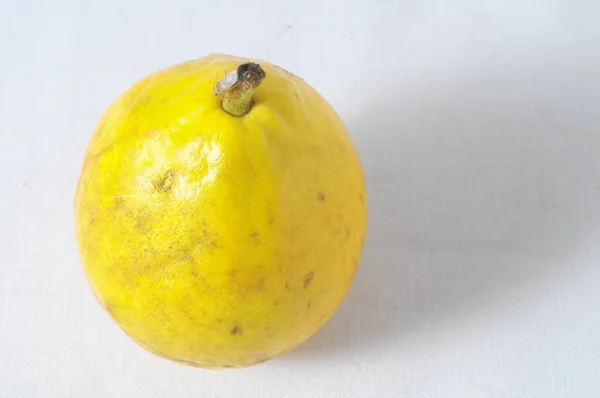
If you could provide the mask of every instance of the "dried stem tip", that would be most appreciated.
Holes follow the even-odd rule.
[[[255,92],[257,87],[261,84],[266,75],[264,71],[259,64],[250,62],[241,65],[234,71],[228,74],[216,84],[215,91],[215,95],[222,95],[221,104],[224,111],[234,116],[242,116],[248,113],[253,105],[253,101],[252,97]]]

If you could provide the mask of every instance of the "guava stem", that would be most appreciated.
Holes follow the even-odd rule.
[[[236,71],[233,71],[217,82],[215,89],[215,94],[221,95],[221,105],[224,111],[234,116],[239,117],[248,113],[254,103],[252,98],[257,88],[262,82],[266,75],[264,71],[259,64],[249,62],[239,66]]]

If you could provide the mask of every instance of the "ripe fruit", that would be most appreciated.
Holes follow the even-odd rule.
[[[340,118],[326,101],[304,81],[281,68],[264,61],[249,62],[233,56],[213,55],[163,69],[141,80],[115,101],[103,116],[89,144],[75,198],[76,233],[86,276],[98,301],[128,336],[151,352],[179,362],[207,368],[243,367],[259,363],[289,350],[308,339],[331,317],[346,296],[358,266],[367,229],[367,201],[362,170],[357,152]]]

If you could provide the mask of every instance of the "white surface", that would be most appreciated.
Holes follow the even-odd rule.
[[[600,396],[600,2],[596,1],[376,1],[369,6],[367,1],[272,1],[228,3],[189,1],[41,1],[5,0],[0,3],[0,324],[0,397],[458,397],[592,398]],[[370,199],[371,223],[363,261],[353,289],[336,316],[313,338],[293,353],[250,369],[215,372],[185,367],[152,356],[136,346],[104,315],[84,280],[74,239],[72,201],[85,147],[102,112],[116,96],[141,77],[162,67],[213,52],[229,53],[268,59],[303,77],[329,99],[346,121],[363,159]]]

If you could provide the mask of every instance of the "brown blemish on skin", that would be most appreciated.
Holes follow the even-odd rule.
[[[352,260],[353,267],[352,270],[351,274],[351,278],[352,280],[355,276],[358,270],[359,266],[359,260],[357,257],[353,257]]]
[[[265,362],[269,360],[269,358],[262,358],[258,359],[255,363],[255,364],[259,364]]]
[[[291,256],[292,260],[295,261],[302,261],[306,256],[306,252],[304,251],[302,251],[298,253],[292,253]]]
[[[291,291],[291,290],[288,283],[287,284],[286,282],[285,287],[287,291]]]
[[[310,272],[305,276],[303,281],[304,285],[303,284],[304,289],[308,288],[313,278],[313,272]]]
[[[154,181],[153,184],[156,190],[159,192],[163,193],[168,191],[171,187],[174,181],[175,175],[175,174],[174,170],[168,170],[165,174]]]
[[[235,336],[237,335],[241,335],[242,333],[242,328],[236,325],[232,330],[231,328],[230,334]]]
[[[150,264],[146,263],[144,263],[140,266],[140,270],[143,272],[147,272],[150,271],[151,267]],[[138,263],[139,265],[139,262]]]
[[[115,207],[119,210],[123,211],[124,214],[128,217],[133,217],[135,216],[133,211],[131,207],[128,206],[124,198],[123,197],[119,197],[115,199]]]
[[[214,290],[214,289],[207,281],[204,276],[203,277],[200,273],[196,272],[196,276],[195,276],[197,283],[202,285],[204,289]]]
[[[274,301],[273,304],[274,306],[278,306],[279,304],[279,302],[278,301]]]
[[[193,259],[193,258],[192,254],[190,250],[184,249],[182,253],[181,259],[184,261],[192,261]]]
[[[264,278],[259,280],[255,288],[257,290],[260,292],[264,292],[266,289],[266,279]]]
[[[119,278],[120,282],[128,285],[132,285],[134,282],[132,277],[129,273],[122,269],[116,270],[113,267],[113,274],[112,274],[115,278]]]
[[[113,306],[109,303],[105,303],[103,306],[104,309],[112,318],[113,314]]]
[[[149,231],[150,227],[149,222],[149,217],[144,214],[141,214],[135,217],[135,228],[143,232],[145,232]]]
[[[363,193],[359,193],[361,194],[359,195],[361,203],[363,203],[364,205],[365,201],[364,195]]]
[[[351,232],[349,228],[344,228],[344,237],[346,240],[350,238]]]
[[[325,194],[321,193],[318,194],[318,199],[321,201],[325,201],[326,199],[326,198]]]
[[[198,367],[198,364],[192,361],[179,359],[175,361],[183,365]]]
[[[250,235],[254,238],[259,237],[260,235],[258,231],[255,231]]]
[[[148,232],[151,228],[151,224],[152,220],[150,212],[147,209],[138,207],[131,207],[127,206],[125,202],[122,202],[123,206],[123,210],[126,216],[132,218],[134,221],[134,227],[142,232]]]
[[[221,318],[216,318],[216,320],[218,323],[222,323],[223,321],[223,319]]]
[[[268,219],[268,224],[271,225],[274,223],[274,219],[272,217]]]
[[[222,366],[222,368],[234,368],[234,366],[229,364],[224,364],[220,366]]]
[[[218,240],[218,236],[216,236],[205,229],[202,229],[201,234],[202,234],[201,239],[201,243],[206,246],[208,246],[214,248],[218,248],[219,246]]]
[[[351,282],[356,276],[359,266],[359,261],[357,258],[353,258],[353,260],[352,261],[354,266],[351,272],[350,278]]]
[[[84,162],[84,167],[87,168],[93,162],[99,159],[103,155],[109,151],[115,148],[119,142],[127,136],[127,134],[123,134],[118,137],[111,143],[106,145],[103,149],[95,153],[90,153],[85,157]],[[104,129],[104,125],[102,129]]]
[[[294,92],[294,96],[298,99],[299,99],[299,94],[298,96],[297,92]]]
[[[182,364],[191,366],[195,367],[208,368],[214,368],[215,366],[215,362],[211,360],[206,360],[199,362],[192,360],[183,359],[179,359],[171,358],[176,362]],[[168,358],[170,358],[170,357],[163,355],[164,356]]]
[[[312,299],[310,299],[307,304],[307,307],[309,310],[312,306]]]

